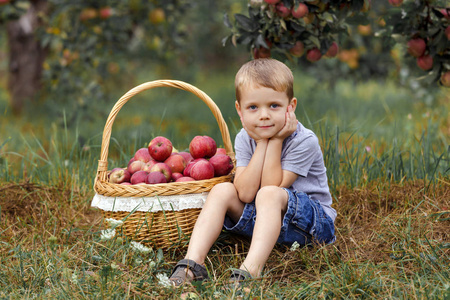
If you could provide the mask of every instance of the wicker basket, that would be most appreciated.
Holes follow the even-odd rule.
[[[137,199],[147,197],[158,198],[168,196],[174,202],[194,194],[204,194],[210,191],[213,186],[219,183],[232,181],[233,172],[227,176],[217,177],[211,179],[187,182],[174,182],[165,184],[123,185],[110,183],[107,181],[108,165],[107,158],[112,126],[116,116],[125,103],[138,93],[157,87],[172,87],[191,92],[203,101],[211,110],[219,126],[225,150],[234,162],[234,154],[228,128],[218,107],[206,93],[187,83],[173,80],[158,80],[142,84],[132,89],[120,98],[114,106],[106,122],[103,133],[100,157],[94,187],[97,195],[111,199]],[[126,235],[139,242],[160,248],[166,248],[176,245],[183,245],[191,233],[197,218],[201,210],[201,206],[196,208],[176,210],[171,209],[154,212],[147,210],[142,212],[135,208],[131,211],[101,210],[104,217],[124,221],[121,226],[123,231]]]

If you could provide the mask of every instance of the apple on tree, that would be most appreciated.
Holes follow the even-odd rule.
[[[420,57],[425,53],[426,49],[426,44],[424,40],[420,38],[416,38],[409,40],[407,44],[407,49],[408,53],[414,57]]]
[[[311,62],[315,62],[320,60],[322,56],[321,51],[316,47],[313,48],[307,51],[307,55],[306,56],[307,60]]]
[[[417,58],[417,64],[422,70],[426,71],[432,68],[433,66],[433,57],[429,55],[424,55],[422,56]]]
[[[330,58],[334,57],[338,54],[339,48],[337,43],[335,42],[333,42],[329,49],[327,51],[325,55],[325,56]]]
[[[294,6],[292,9],[291,13],[294,18],[302,18],[306,16],[309,12],[308,6],[307,5],[303,3],[299,3],[298,6]]]

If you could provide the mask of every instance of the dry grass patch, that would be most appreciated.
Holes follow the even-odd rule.
[[[395,298],[422,297],[428,295],[446,296],[449,292],[448,282],[450,259],[450,241],[449,237],[450,219],[450,192],[448,178],[443,178],[431,184],[420,180],[397,183],[372,183],[353,189],[342,187],[334,192],[338,214],[336,225],[337,241],[331,245],[300,248],[294,251],[285,246],[278,245],[270,256],[263,280],[251,281],[245,296],[260,299],[283,297],[288,298],[375,298],[380,297]],[[174,263],[183,257],[185,250],[176,248],[165,251],[154,250],[149,254],[136,253],[125,238],[118,236],[103,242],[99,237],[100,229],[104,229],[100,212],[89,207],[92,193],[84,194],[62,185],[53,187],[24,182],[0,184],[1,231],[0,242],[0,258],[4,269],[0,273],[0,285],[4,287],[4,293],[26,298],[32,295],[59,297],[85,298],[84,292],[99,296],[166,299],[180,296],[185,292],[191,291],[206,299],[213,298],[224,299],[237,296],[220,290],[230,274],[230,267],[238,267],[248,251],[249,240],[223,233],[207,257],[207,265],[214,281],[204,285],[176,290],[168,289],[161,285],[157,274],[168,274]],[[47,267],[53,264],[59,265],[49,272]],[[47,271],[36,272],[40,268]]]

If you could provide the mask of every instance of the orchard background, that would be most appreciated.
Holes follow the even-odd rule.
[[[233,137],[241,127],[233,105],[235,72],[246,60],[270,56],[287,63],[295,75],[295,94],[299,101],[297,116],[302,123],[316,132],[320,140],[338,216],[336,226],[338,239],[335,244],[316,248],[291,249],[279,246],[273,251],[263,280],[255,280],[241,297],[254,298],[450,298],[449,273],[450,137],[450,7],[446,0],[299,0],[233,1],[53,0],[0,0],[0,266],[0,298],[92,297],[151,298],[189,297],[227,299],[240,296],[223,290],[220,283],[226,282],[230,267],[236,267],[248,249],[248,241],[224,233],[210,252],[208,267],[218,282],[177,290],[165,287],[164,278],[183,253],[182,246],[167,250],[141,251],[119,234],[106,241],[102,235],[105,226],[99,212],[90,208],[103,128],[109,112],[119,97],[138,84],[157,79],[175,79],[189,82],[207,93],[218,104]],[[185,149],[196,134],[209,135],[221,142],[219,130],[211,112],[190,93],[161,88],[138,95],[121,110],[114,124],[108,160],[111,166],[125,165],[130,155],[158,135],[168,136],[178,150]]]

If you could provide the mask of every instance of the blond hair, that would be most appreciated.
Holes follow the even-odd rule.
[[[293,80],[294,80],[292,72],[285,64],[277,60],[269,58],[262,58],[253,60],[246,63],[240,68],[236,75],[235,80],[236,100],[240,102],[242,88],[255,87],[260,86],[270,88],[280,92],[285,92],[289,100],[293,98]]]

